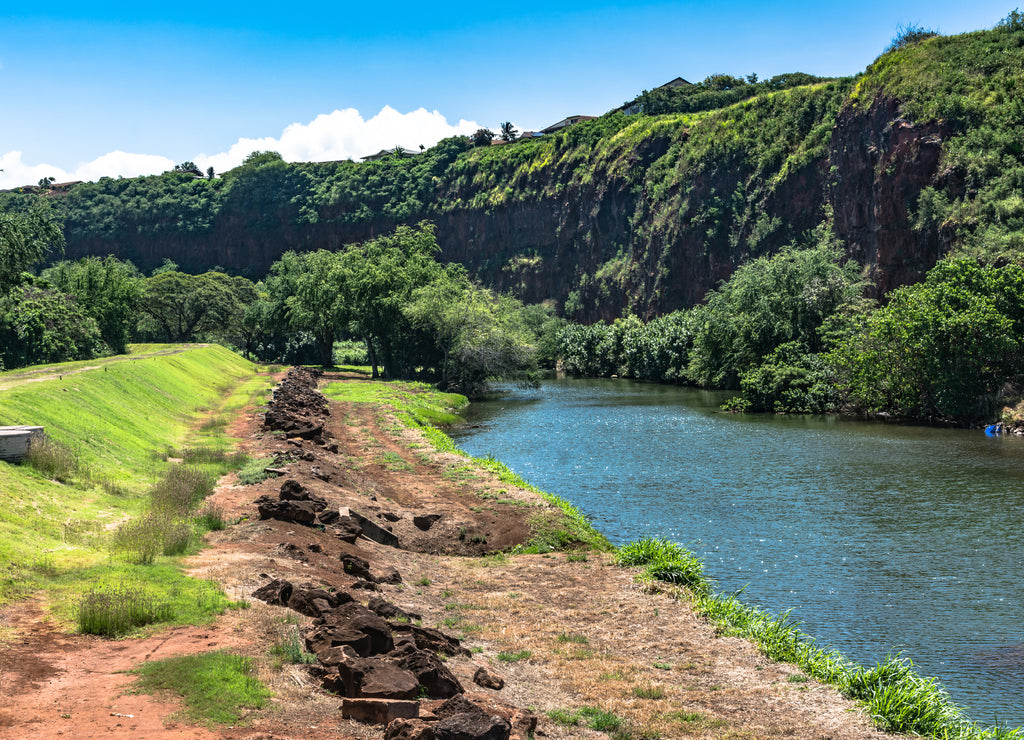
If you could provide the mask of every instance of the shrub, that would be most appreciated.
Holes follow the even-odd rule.
[[[168,517],[183,517],[188,515],[199,503],[213,492],[214,485],[210,476],[198,468],[186,465],[173,465],[150,492],[152,510]]]
[[[71,480],[80,471],[80,465],[75,451],[66,445],[46,436],[42,436],[31,441],[26,459],[27,463],[46,477],[65,483]]]
[[[82,633],[113,637],[120,636],[145,625],[167,620],[171,617],[169,605],[160,603],[144,590],[137,587],[123,584],[110,587],[93,589],[85,595],[78,607],[77,620],[79,629]]]

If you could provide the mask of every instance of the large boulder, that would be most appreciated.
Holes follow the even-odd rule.
[[[341,604],[342,605],[324,614],[314,622],[314,626],[306,635],[306,646],[309,651],[318,655],[333,647],[348,645],[361,657],[390,653],[395,647],[391,628],[383,619],[356,602]]]
[[[434,653],[409,647],[396,650],[391,660],[397,665],[413,674],[429,698],[449,698],[464,692],[462,685],[455,676]]]
[[[336,677],[330,674],[324,678],[324,688],[344,696],[356,698],[389,699],[399,699],[410,700],[416,698],[420,690],[420,686],[414,674],[393,663],[376,658],[347,657],[338,664]]]

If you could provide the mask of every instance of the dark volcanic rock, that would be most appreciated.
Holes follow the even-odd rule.
[[[462,647],[458,639],[447,635],[436,629],[407,623],[395,622],[389,622],[395,636],[407,636],[412,639],[417,648],[449,656],[462,656],[467,657],[471,655],[470,651]]]
[[[346,658],[337,665],[337,680],[328,680],[331,676],[325,677],[324,688],[344,696],[359,698],[394,699],[414,699],[419,691],[419,683],[412,673],[395,664],[375,658]]]
[[[351,602],[343,604],[320,617],[306,636],[307,649],[317,655],[333,647],[348,645],[361,657],[389,653],[395,648],[391,629],[384,620],[358,603]]]
[[[274,519],[308,525],[312,525],[315,521],[317,513],[324,508],[323,504],[313,501],[283,501],[266,496],[258,498],[256,502],[260,519]]]
[[[275,579],[253,592],[252,596],[269,604],[275,605],[286,606],[292,594],[293,588],[291,583],[282,579]]]
[[[501,690],[505,683],[503,678],[499,675],[490,670],[487,666],[480,666],[473,675],[473,682],[482,687],[497,690]]]
[[[435,653],[423,650],[411,649],[397,651],[394,660],[395,664],[412,673],[430,698],[448,698],[465,692],[462,685],[454,675],[440,660]]]
[[[390,620],[396,619],[410,622],[422,618],[421,614],[413,612],[409,612],[388,601],[381,597],[374,596],[369,599],[366,607],[383,618]]]

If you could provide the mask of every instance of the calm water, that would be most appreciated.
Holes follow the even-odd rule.
[[[512,390],[500,400],[472,405],[467,420],[478,427],[455,431],[456,442],[474,456],[493,454],[535,485],[568,499],[592,517],[597,527],[617,544],[645,535],[664,536],[686,545],[705,559],[707,572],[724,592],[746,587],[744,601],[777,612],[790,609],[807,632],[858,662],[873,664],[895,649],[912,658],[922,675],[935,675],[977,722],[1024,725],[1024,604],[1020,581],[1024,548],[1024,439],[987,437],[982,432],[922,428],[815,417],[738,416],[716,412],[723,396],[694,390],[619,381],[553,380],[536,390]]]

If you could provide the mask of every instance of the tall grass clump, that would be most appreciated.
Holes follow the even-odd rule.
[[[78,607],[77,616],[78,627],[82,633],[113,637],[121,636],[146,625],[171,619],[171,605],[159,601],[142,588],[123,584],[91,589],[83,598]]]
[[[189,465],[179,464],[171,467],[150,491],[150,505],[152,511],[166,516],[179,517],[186,516],[214,491],[214,482],[211,476],[199,468]]]
[[[896,655],[871,668],[865,668],[849,660],[836,651],[823,649],[792,620],[789,612],[774,615],[739,601],[738,594],[718,594],[713,592],[712,583],[703,573],[703,566],[698,558],[681,546],[663,539],[644,538],[619,547],[615,557],[616,564],[623,567],[642,567],[641,579],[685,586],[689,591],[694,611],[714,624],[722,633],[752,640],[768,658],[781,662],[792,663],[817,680],[837,687],[844,695],[861,703],[879,728],[889,731],[960,740],[1024,740],[1024,729],[982,728],[968,719],[963,710],[955,705],[936,679],[919,676],[909,659]]]
[[[704,574],[702,562],[694,555],[683,547],[665,539],[643,538],[619,548],[614,556],[616,564],[625,567],[643,566],[642,579],[666,582],[687,587],[696,594],[704,595],[711,593],[711,584]]]
[[[30,466],[49,479],[65,483],[70,482],[82,469],[78,456],[72,448],[50,437],[44,435],[31,440],[25,461]]]

